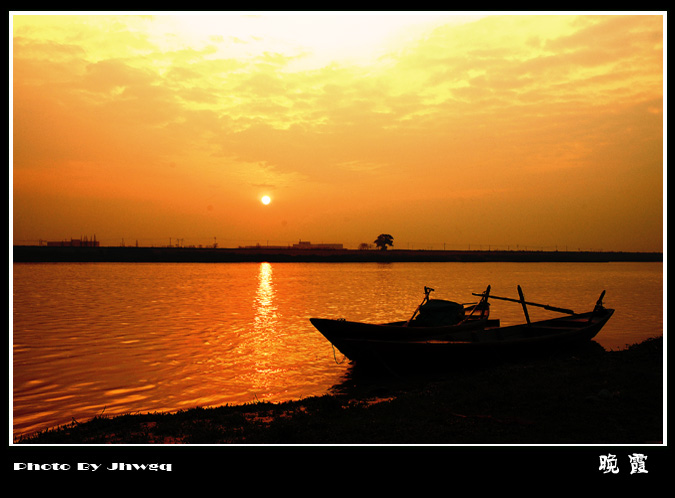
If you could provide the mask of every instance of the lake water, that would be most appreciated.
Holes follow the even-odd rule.
[[[408,319],[422,299],[424,285],[436,289],[431,298],[475,302],[472,292],[481,292],[490,284],[492,295],[517,298],[517,284],[522,286],[526,300],[581,311],[591,310],[602,290],[606,290],[604,305],[617,311],[595,340],[606,349],[617,349],[663,334],[663,267],[661,263],[278,263],[176,264],[57,263],[53,264],[13,264],[13,334],[12,338],[13,436],[106,414],[142,413],[265,401],[287,401],[329,392],[348,378],[350,366],[310,324],[309,317],[344,318],[357,321],[380,322]],[[506,325],[525,321],[520,304],[492,300],[491,315]],[[530,306],[530,315],[533,320],[560,315]]]

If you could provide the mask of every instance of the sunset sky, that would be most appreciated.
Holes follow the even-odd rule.
[[[394,237],[394,249],[517,249],[635,251],[662,251],[664,237],[664,14],[639,15],[446,15],[416,13],[231,13],[47,15],[12,15],[13,55],[11,61],[11,217],[14,245],[95,236],[102,245],[210,245],[287,245],[299,242],[340,243],[352,249],[386,232]]]

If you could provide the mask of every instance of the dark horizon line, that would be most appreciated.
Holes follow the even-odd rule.
[[[612,261],[637,262],[663,262],[663,252],[613,251],[507,250],[401,249],[346,249],[271,247],[263,246],[251,248],[192,247],[104,246],[84,247],[62,246],[30,246],[14,245],[13,262],[489,262],[608,262]]]
[[[39,247],[49,249],[71,248],[76,249],[127,249],[196,250],[243,251],[268,251],[337,252],[391,252],[395,251],[404,252],[478,253],[483,252],[509,252],[546,253],[614,253],[637,254],[663,254],[663,251],[641,251],[590,249],[529,249],[518,248],[459,249],[401,248],[391,247],[384,249],[374,247],[366,248],[334,248],[312,247],[308,248],[279,245],[257,245],[230,247],[206,245],[186,245],[182,246],[164,245],[109,245],[83,246],[69,245],[66,241],[63,245],[13,244],[12,248],[26,248]]]

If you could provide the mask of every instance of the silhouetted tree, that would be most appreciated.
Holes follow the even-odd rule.
[[[380,234],[374,242],[376,246],[377,246],[382,250],[386,250],[388,245],[393,247],[393,236],[392,236],[388,234]]]

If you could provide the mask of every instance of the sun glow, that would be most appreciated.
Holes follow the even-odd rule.
[[[396,247],[463,248],[481,244],[616,250],[661,250],[663,242],[664,15],[465,15],[461,13],[299,12],[239,14],[198,12],[173,15],[12,15],[11,218],[14,244],[21,245],[94,233],[103,246],[129,239],[150,247],[178,235],[188,244],[248,245],[262,238],[280,247],[297,240],[333,241],[355,249],[385,230],[394,236]],[[536,205],[538,217],[524,216]]]

